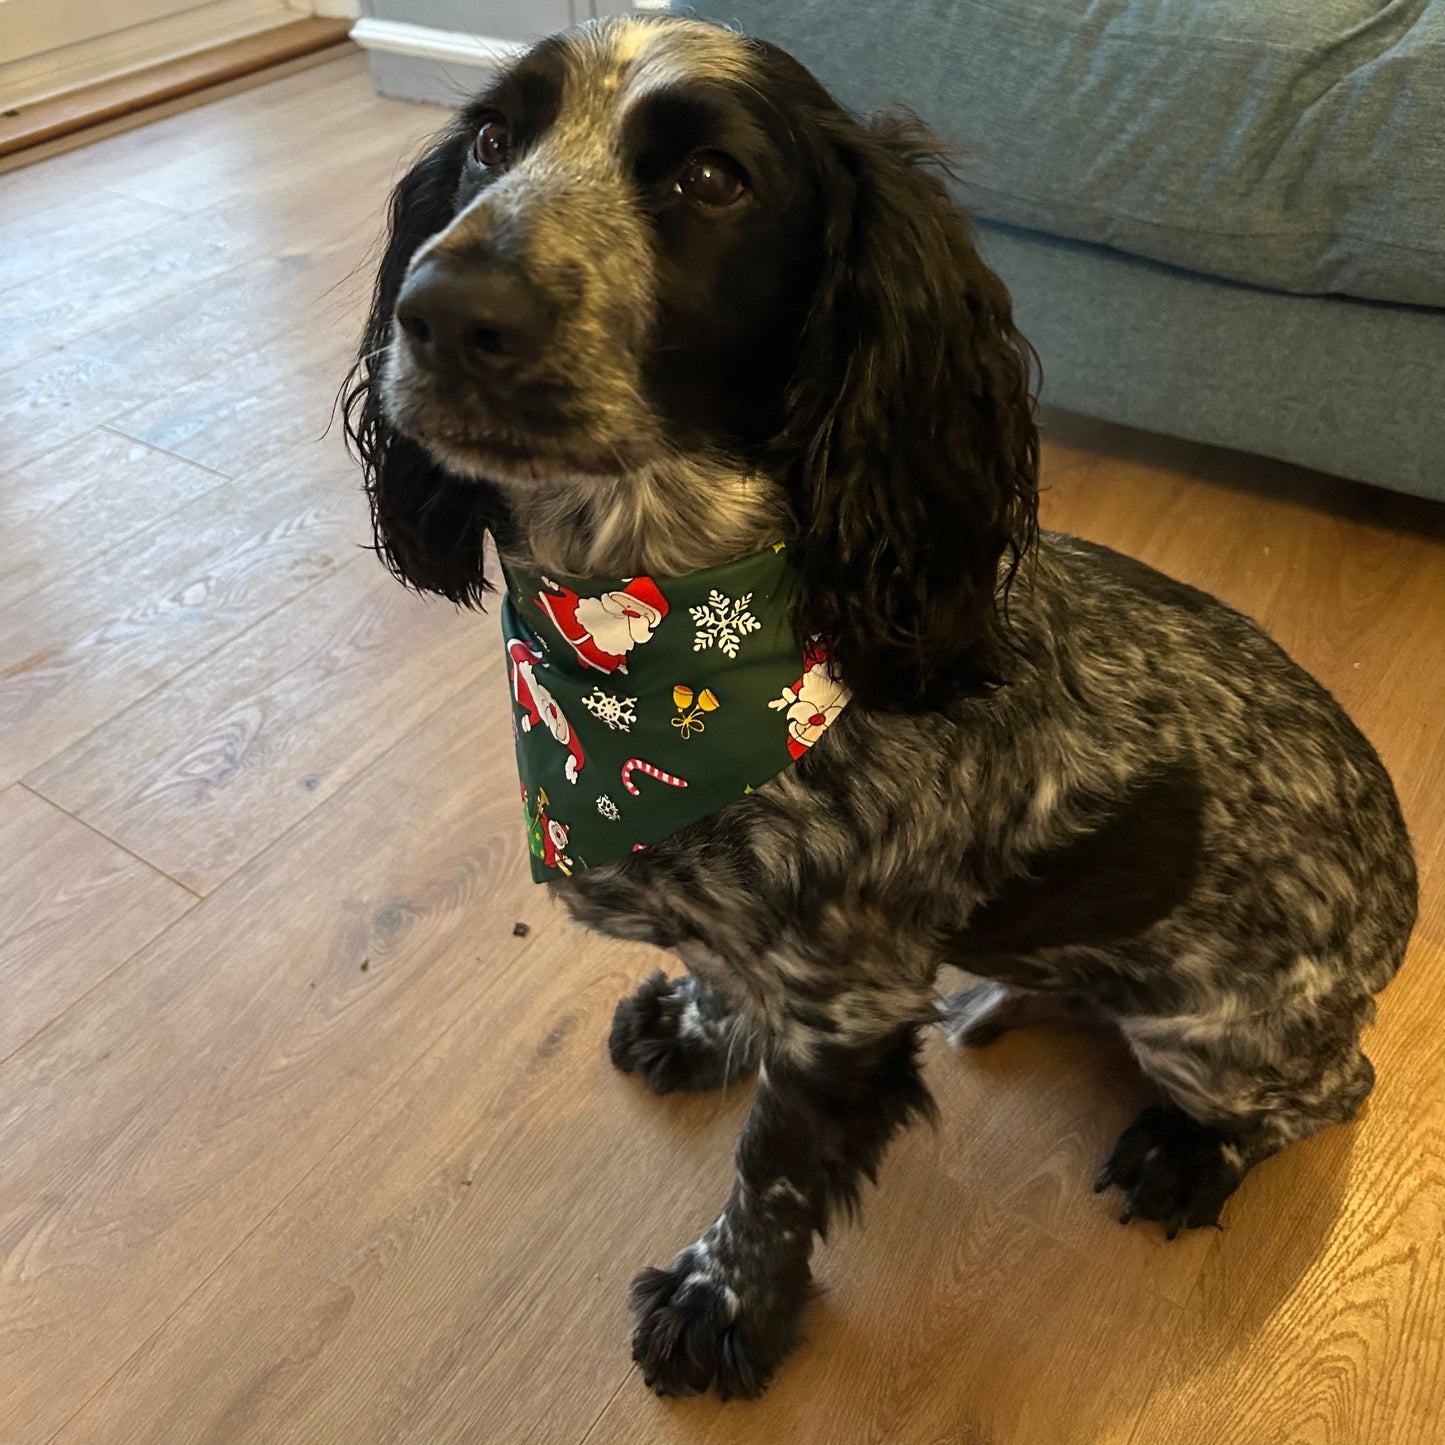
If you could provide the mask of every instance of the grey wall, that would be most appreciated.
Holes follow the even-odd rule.
[[[582,19],[589,13],[587,0],[517,0],[367,0],[364,10],[377,18],[395,20],[442,29],[509,39],[526,40],[572,24],[574,10],[580,10]]]
[[[528,41],[596,15],[630,13],[631,0],[361,0],[361,13],[375,18],[507,40]],[[375,50],[368,52],[374,86],[382,95],[454,106],[486,84],[489,73],[486,69],[443,60],[397,55]]]

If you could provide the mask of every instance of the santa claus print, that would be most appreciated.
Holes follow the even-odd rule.
[[[587,598],[544,577],[545,590],[536,598],[536,604],[546,614],[563,638],[573,647],[582,665],[607,673],[627,671],[627,656],[633,647],[646,643],[668,612],[668,602],[650,577],[626,578],[622,589]]]
[[[558,742],[568,749],[569,755],[564,769],[567,780],[575,784],[585,760],[580,741],[550,692],[536,675],[537,666],[544,665],[544,655],[537,643],[509,637],[506,644],[512,698],[523,713],[517,725],[523,733],[529,732],[540,723]]]
[[[570,874],[574,862],[566,852],[570,829],[564,825],[547,817],[543,810],[539,815],[541,820],[543,845],[542,860],[545,866]]]
[[[805,649],[803,660],[804,673],[792,686],[784,689],[781,696],[770,701],[769,708],[785,711],[788,729],[787,746],[791,757],[796,760],[809,750],[847,704],[850,694],[841,681],[835,677],[824,651],[811,642]]]

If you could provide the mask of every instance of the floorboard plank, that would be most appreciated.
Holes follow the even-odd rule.
[[[135,239],[177,217],[173,208],[97,190],[82,193],[65,205],[54,205],[33,214],[22,207],[10,208],[9,183],[0,175],[0,293],[26,283],[44,284],[49,273],[80,265],[89,257]]]
[[[0,533],[4,534],[3,567],[0,571],[0,610],[62,578],[79,590],[88,584],[90,564],[104,552],[121,545],[177,509],[218,486],[216,473],[102,429],[89,433],[0,479]]]
[[[255,174],[245,193],[200,211],[177,214],[107,248],[90,251],[68,266],[58,262],[43,275],[0,292],[0,373],[31,364],[35,357],[167,302],[195,295],[208,286],[224,290],[234,269],[260,257],[284,255],[323,243],[330,249],[349,242],[353,256],[360,256],[378,230],[376,197],[394,171],[404,138],[394,123],[353,127],[347,138],[347,185],[335,187],[336,154],[326,145],[307,146],[304,135],[269,168]],[[331,200],[324,215],[317,214],[316,193],[328,188]]]
[[[645,950],[591,940],[559,924],[399,1082],[319,1169],[149,1342],[65,1430],[57,1444],[142,1445],[157,1433],[182,1439],[247,1438],[287,1445],[424,1439],[435,1444],[576,1440],[602,1414],[595,1440],[935,1440],[966,1419],[982,1438],[1027,1445],[1127,1440],[1142,1401],[1120,1382],[1162,1356],[1177,1324],[1177,1308],[1151,1295],[1145,1267],[1122,1271],[1106,1256],[1085,1257],[1041,1235],[939,1172],[937,1140],[916,1133],[890,1159],[889,1188],[868,1201],[870,1227],[823,1253],[820,1272],[831,1293],[810,1315],[810,1342],[763,1404],[720,1412],[712,1401],[662,1406],[628,1376],[625,1279],[642,1263],[668,1256],[686,1232],[704,1226],[729,1183],[731,1146],[748,1090],[714,1098],[654,1100],[609,1069],[600,1042],[616,994],[650,963]],[[1051,1331],[1033,1327],[1042,1305],[1087,1299],[1101,1320],[1095,1336],[1071,1337],[1066,1308]],[[1088,1382],[1064,1399],[1033,1388],[1051,1368]],[[587,954],[585,975],[538,965],[571,946]],[[1030,1325],[1009,1330],[995,1307],[1005,1293]],[[485,1034],[493,1067],[477,1072],[474,1039]],[[301,1274],[274,1272],[276,1256],[297,1261]],[[950,1343],[962,1335],[977,1342],[962,1360]],[[527,1180],[528,1207],[517,1209],[516,1180]]]
[[[475,771],[476,739],[508,726],[505,690],[472,689],[173,927],[0,1068],[0,1237],[6,1245],[0,1314],[0,1439],[46,1441],[182,1303],[359,1120],[453,1020],[492,990],[514,988],[518,958],[545,941],[545,903],[529,877],[514,788],[496,788]],[[530,941],[511,934],[519,916],[534,924]],[[486,1054],[482,1038],[471,1039],[474,1060]]]
[[[363,505],[337,472],[298,476],[283,468],[236,484],[224,482],[92,563],[80,588],[64,577],[0,611],[0,781],[21,777],[294,596],[356,557],[354,549],[366,533]]]
[[[44,765],[26,781],[30,786],[193,890],[204,895],[323,802],[368,764],[500,663],[500,650],[477,624],[445,603],[427,603],[405,591],[370,557],[360,557]]]
[[[109,423],[114,430],[226,474],[267,464],[280,454],[326,435],[340,437],[340,417],[333,414],[339,391],[354,358],[358,338],[352,325],[339,325],[284,332],[245,355],[204,373]]]
[[[196,903],[193,895],[22,786],[0,791],[0,998],[0,1061],[9,1056]]]
[[[638,966],[636,946],[599,947],[558,925],[532,940],[507,969],[495,968],[437,1045],[366,1113],[355,1130],[63,1431],[55,1445],[148,1445],[156,1439],[254,1441],[275,1445],[371,1445],[417,1439],[433,1445],[570,1441],[581,1437],[628,1371],[624,1276],[688,1214],[694,1177],[705,1170],[722,1187],[739,1098],[721,1112],[715,1100],[686,1101],[663,1122],[633,1083],[611,1072],[600,1041],[615,996]],[[590,957],[585,976],[554,967],[554,949],[582,946]],[[295,1262],[283,1276],[272,1267],[278,1255]],[[481,1039],[490,1063],[477,1067]],[[514,1191],[526,1179],[527,1203]]]
[[[370,241],[357,235],[344,241],[243,263],[198,297],[178,296],[37,359],[7,376],[0,390],[0,474],[179,388],[206,371],[243,358],[275,339],[287,334],[298,355],[312,347],[314,334],[355,339],[360,295],[367,285],[356,268]],[[325,427],[329,408],[314,418],[316,434]],[[298,329],[298,316],[308,320]]]

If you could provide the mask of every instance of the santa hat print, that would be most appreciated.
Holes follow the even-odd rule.
[[[521,639],[513,638],[505,638],[507,654],[512,663],[516,665],[538,665],[544,661],[544,654],[538,645]]]
[[[802,662],[804,677],[816,668],[829,662],[828,655],[819,638],[815,637],[805,641]]]
[[[650,577],[643,576],[624,580],[622,591],[637,601],[660,621],[667,616],[669,608],[666,598]]]

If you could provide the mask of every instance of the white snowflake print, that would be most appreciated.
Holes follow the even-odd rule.
[[[609,795],[599,795],[596,801],[598,812],[605,818],[611,821],[619,820],[620,811]]]
[[[693,648],[696,652],[715,646],[729,658],[735,658],[742,638],[761,629],[761,623],[748,611],[752,598],[752,592],[731,600],[714,589],[709,595],[708,604],[693,606],[689,609],[697,628]]]
[[[594,717],[612,730],[630,731],[632,724],[636,722],[635,707],[637,701],[635,697],[619,698],[603,692],[600,688],[594,687],[593,691],[581,700]]]

